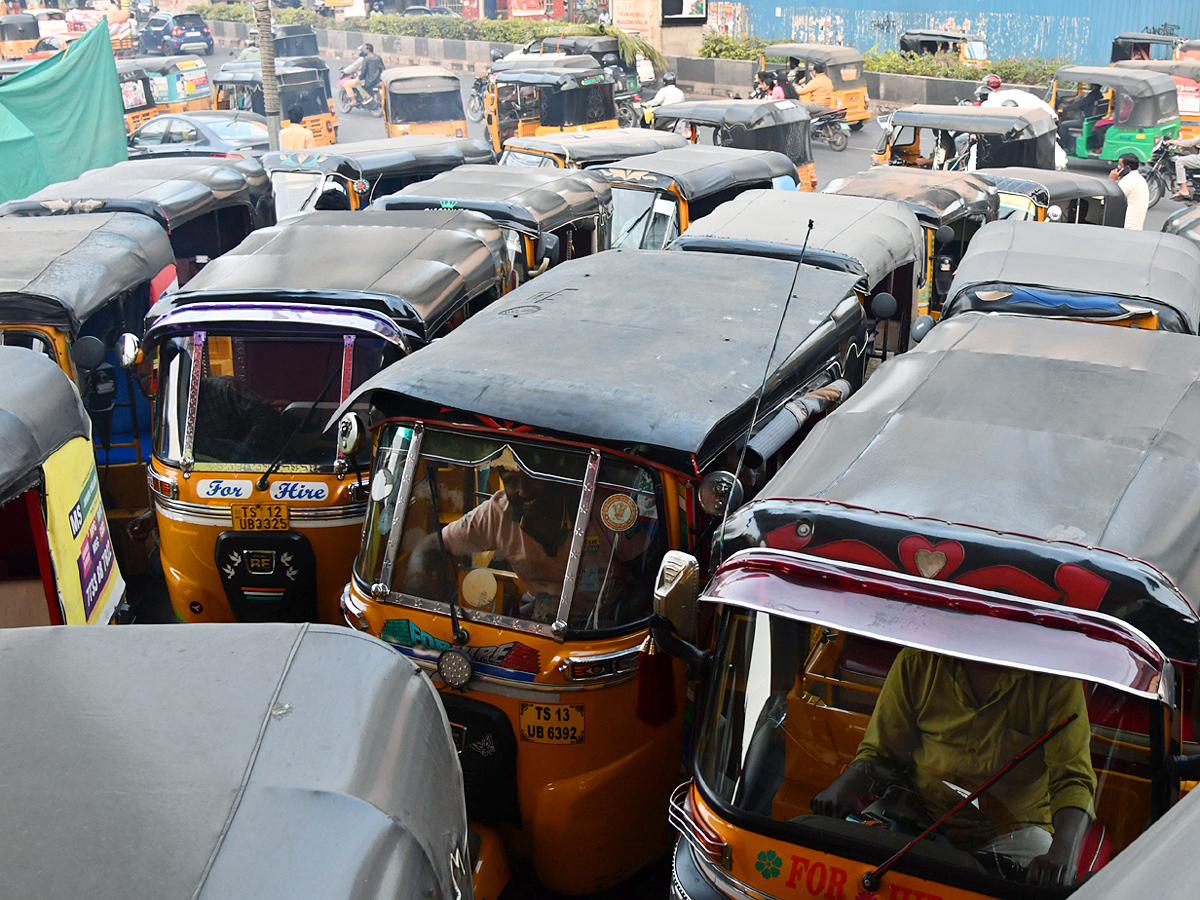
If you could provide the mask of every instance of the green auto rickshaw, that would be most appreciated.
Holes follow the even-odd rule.
[[[1132,153],[1143,163],[1148,162],[1157,140],[1178,138],[1181,125],[1175,80],[1164,73],[1123,68],[1068,65],[1057,69],[1047,99],[1059,115],[1059,141],[1069,158],[1115,160],[1125,153]]]

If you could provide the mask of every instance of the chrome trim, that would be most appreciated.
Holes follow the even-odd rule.
[[[678,786],[672,793],[669,800],[668,821],[687,842],[705,858],[720,865],[728,871],[732,865],[732,851],[728,843],[720,840],[714,841],[703,832],[692,817],[687,797],[693,782],[689,780]]]
[[[612,684],[624,682],[636,676],[638,668],[640,645],[609,653],[566,657],[559,666],[559,671],[568,681]],[[574,678],[571,673],[574,666],[609,662],[613,662],[613,671],[602,675]],[[623,667],[618,664],[619,659],[630,657],[631,664]]]
[[[194,325],[212,325],[215,320],[228,324],[251,325],[269,325],[272,331],[292,324],[310,329],[315,325],[343,332],[346,328],[380,337],[389,342],[409,349],[402,330],[392,318],[376,311],[365,309],[350,310],[330,304],[316,304],[250,301],[233,294],[225,294],[220,301],[192,303],[171,311],[157,320],[147,332],[143,342],[160,339],[167,331],[183,331]]]
[[[695,848],[689,844],[689,849],[695,862],[700,876],[705,880],[718,892],[733,897],[737,900],[779,900],[778,896],[755,889],[728,873],[716,867],[701,854],[697,853]]]
[[[509,617],[490,612],[458,606],[457,611],[461,619],[478,624],[486,625],[520,633],[532,634],[551,639],[556,639],[551,625]],[[442,601],[431,600],[387,589],[381,583],[370,589],[372,599],[381,603],[445,616],[449,616],[449,605]]]
[[[372,594],[378,595],[377,588],[382,587],[386,592],[392,584],[395,560],[397,554],[404,522],[407,517],[408,506],[410,501],[424,432],[424,423],[416,422],[413,426],[413,433],[407,449],[407,453],[395,504],[393,508],[391,524],[383,562],[380,571],[380,583],[372,588]]]
[[[570,614],[571,604],[581,558],[581,554],[590,519],[590,515],[601,458],[598,450],[592,449],[590,452],[574,525],[562,590],[555,620],[552,626],[553,636],[560,642],[564,639]]]
[[[194,518],[226,523],[231,523],[231,508],[225,505],[217,506],[169,499],[155,490],[152,497],[154,505],[167,513],[173,513]],[[366,503],[350,503],[331,507],[301,508],[289,507],[289,518],[303,522],[333,521],[338,522],[365,518]]]
[[[183,441],[181,452],[181,466],[185,478],[190,477],[195,459],[193,450],[201,371],[203,364],[203,350],[207,333],[201,329],[192,334],[189,384]]]
[[[477,691],[521,699],[531,699],[540,702],[557,702],[556,698],[561,694],[571,695],[593,691],[611,686],[610,682],[598,684],[564,684],[533,682],[505,678],[489,674],[483,674],[476,670],[474,674],[468,691]],[[436,661],[412,656],[405,654],[407,658],[428,674],[432,680],[443,683],[437,672]],[[490,685],[492,689],[482,689],[478,687],[480,683]],[[396,645],[388,644],[399,653],[404,651]]]

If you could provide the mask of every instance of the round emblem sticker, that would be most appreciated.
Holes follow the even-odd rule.
[[[615,494],[604,500],[601,509],[601,517],[604,525],[611,531],[622,532],[632,527],[637,522],[637,508],[634,500],[627,495]]]

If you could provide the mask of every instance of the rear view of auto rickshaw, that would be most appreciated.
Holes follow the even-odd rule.
[[[418,135],[353,143],[339,143],[335,149],[319,152],[305,150],[266,153],[260,160],[271,177],[278,220],[306,209],[363,209],[376,199],[461,165],[491,165],[496,159],[489,143],[479,138],[446,138]]]
[[[1161,230],[1165,233],[1180,235],[1200,247],[1200,208],[1193,206],[1183,206],[1168,217]]]
[[[807,112],[798,102],[786,100],[704,100],[683,102],[659,107],[654,110],[654,127],[682,133],[692,144],[708,144],[739,149],[772,151],[784,154],[791,160],[798,172],[797,187],[801,190],[816,190],[817,185],[810,130],[810,120]]]
[[[942,320],[969,311],[1060,318],[1195,335],[1200,333],[1200,247],[1177,235],[1109,228],[1082,231],[1078,225],[1008,221],[991,223],[980,229],[959,263],[941,316]]]
[[[1186,42],[1179,36],[1137,32],[1118,34],[1113,40],[1109,63],[1118,63],[1124,61],[1170,60],[1176,58],[1178,48]]]
[[[123,60],[116,62],[127,135],[163,111],[158,106],[152,88],[150,77],[146,70],[134,61]]]
[[[922,280],[928,270],[926,233],[913,211],[897,201],[829,194],[751,189],[724,203],[703,218],[692,222],[684,233],[667,247],[672,250],[725,253],[785,259],[860,275],[859,292],[869,319],[877,329],[873,355],[884,359],[890,352],[907,350],[909,331]],[[813,228],[796,226],[811,220]]]
[[[328,92],[319,72],[313,69],[295,66],[279,65],[276,71],[278,85],[280,109],[286,111],[298,106],[303,114],[301,124],[311,132],[317,145],[323,146],[335,143],[337,138],[338,119],[332,110]],[[243,64],[235,67],[227,65],[213,76],[213,109],[246,110],[265,116],[264,88],[261,67],[250,68]]]
[[[685,146],[689,142],[681,135],[670,132],[639,128],[619,128],[598,131],[569,132],[531,137],[513,137],[506,140],[499,161],[500,165],[555,168],[590,168],[617,163],[627,158]]]
[[[880,367],[858,397],[824,419],[753,502],[735,511],[717,539],[725,557],[701,604],[717,613],[712,653],[677,648],[710,677],[695,737],[694,779],[673,797],[672,819],[683,835],[675,857],[675,895],[699,900],[756,895],[799,897],[1060,897],[1124,851],[1181,793],[1178,754],[1195,754],[1193,698],[1200,629],[1196,608],[1200,494],[1187,474],[1200,465],[1200,347],[1192,337],[970,313],[939,326],[920,346]],[[664,561],[655,608],[683,634],[695,630],[696,562],[677,555]]]
[[[463,166],[411,185],[394,194],[377,199],[371,207],[385,210],[464,209],[480,212],[495,220],[505,233],[514,284],[519,284],[559,263],[603,251],[609,248],[614,197],[607,181],[589,170],[536,170],[513,167]]]
[[[318,211],[300,214],[286,224],[256,232],[150,311],[143,342],[128,337],[124,364],[135,369],[154,395],[154,448],[149,473],[164,572],[172,604],[180,621],[342,621],[338,600],[358,547],[367,497],[366,460],[348,459],[337,447],[335,433],[322,431],[333,412],[358,386],[392,362],[442,336],[502,294],[509,282],[505,245],[499,227],[481,215],[448,211],[410,213]]]
[[[938,170],[964,170],[971,168],[1016,166],[1051,170],[1055,168],[1054,150],[1057,125],[1053,115],[1041,108],[928,105],[915,105],[897,110],[881,121],[883,135],[871,162],[875,165],[908,166]]]
[[[1161,73],[1170,76],[1176,85],[1177,104],[1181,120],[1180,137],[1188,140],[1200,134],[1200,59],[1166,61],[1162,60],[1128,61],[1117,63],[1117,68]]]
[[[945,172],[903,167],[879,167],[831,182],[825,192],[898,201],[908,207],[917,217],[925,231],[926,248],[925,259],[926,270],[921,278],[917,302],[910,315],[912,322],[922,315],[940,316],[956,268],[974,235],[982,225],[998,218],[999,198],[996,190],[989,181],[973,173]]]
[[[1001,219],[1044,221],[1100,225],[1123,228],[1127,206],[1126,198],[1119,185],[1111,180],[1077,172],[1006,167],[989,169],[977,169],[976,173],[994,185],[999,195]]]
[[[630,60],[625,59],[618,37],[611,35],[564,35],[542,38],[541,47],[543,53],[558,53],[580,56],[590,56],[611,72],[614,68],[620,71],[622,77],[614,76],[618,82],[617,93],[631,93],[640,91],[643,84],[650,84],[655,80],[653,63],[641,54]]]
[[[106,624],[125,617],[125,587],[110,538],[91,439],[91,422],[71,379],[44,353],[0,343],[0,382],[6,386],[0,396],[0,567],[0,629],[37,625],[78,624]]]
[[[864,60],[862,54],[855,48],[822,44],[784,43],[766,46],[760,59],[760,67],[765,70],[767,57],[781,57],[786,59],[789,71],[797,76],[795,80],[799,83],[799,74],[812,74],[814,64],[821,63],[833,86],[833,107],[846,110],[845,120],[853,131],[861,130],[870,118],[867,87],[864,71]]]
[[[706,215],[744,191],[760,189],[797,190],[797,169],[787,157],[777,152],[746,150],[720,146],[687,146],[682,148],[629,158],[614,166],[602,167],[595,170],[611,184],[613,198],[612,243],[613,248],[661,250],[688,228],[692,221]]]
[[[0,204],[0,216],[44,216],[79,215],[108,212],[134,212],[150,218],[167,230],[175,257],[177,280],[182,286],[210,260],[233,248],[254,229],[275,223],[270,180],[258,162],[251,160],[186,157],[134,160],[87,171],[77,179],[53,184],[23,199]]]
[[[702,554],[728,500],[735,505],[797,440],[805,419],[835,405],[861,382],[865,325],[854,276],[777,260],[722,255],[615,251],[560,266],[497,303],[443,340],[397,363],[352,394],[343,409],[370,397],[378,432],[363,545],[342,601],[347,623],[386,639],[435,678],[460,746],[469,818],[498,826],[512,856],[531,859],[538,878],[551,890],[582,895],[616,884],[666,852],[666,800],[679,775],[685,715],[683,667],[645,649],[653,576],[665,550],[680,547]],[[729,471],[744,450],[759,474],[740,483]],[[789,349],[772,355],[772,343],[790,297],[778,346]],[[347,434],[361,430],[352,417],[340,420]],[[752,426],[768,440],[746,444]]]
[[[0,893],[12,897],[85,895],[96,900],[168,897],[245,898],[320,897],[324,900],[495,899],[507,879],[502,848],[492,832],[468,827],[453,740],[430,681],[386,645],[340,627],[277,624],[260,626],[16,629],[0,633],[0,675],[7,687],[0,708],[9,730],[0,766],[0,779],[21,785],[0,811],[0,830],[23,837],[0,845]],[[126,763],[102,770],[80,760],[103,750]]]
[[[498,154],[508,138],[534,136],[558,132],[619,128],[614,96],[614,82],[611,76],[590,57],[564,57],[557,66],[509,68],[490,76],[485,102],[485,121],[493,147]]]
[[[382,75],[385,126],[388,137],[395,137],[409,134],[461,138],[468,136],[459,77],[449,70],[433,66],[409,66],[386,69]]]
[[[914,30],[904,31],[899,38],[899,48],[902,53],[911,53],[921,55],[948,54],[963,64],[987,70],[990,56],[984,35],[945,30]]]
[[[41,37],[37,21],[33,15],[25,13],[0,15],[0,59],[20,59],[33,50]]]
[[[1133,153],[1144,163],[1148,162],[1155,145],[1161,139],[1178,138],[1181,126],[1175,81],[1165,73],[1117,67],[1093,67],[1069,65],[1057,69],[1047,101],[1058,112],[1060,143],[1069,158],[1115,160],[1123,153]]]
[[[213,109],[212,97],[213,88],[205,61],[195,56],[183,55],[162,57],[141,57],[134,61],[149,74],[153,97],[163,112],[182,112]]]

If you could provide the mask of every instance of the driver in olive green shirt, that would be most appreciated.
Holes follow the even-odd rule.
[[[994,852],[1024,868],[1031,884],[1074,884],[1079,846],[1091,820],[1097,781],[1090,759],[1090,730],[1083,688],[1080,680],[967,662],[906,647],[899,653],[888,674],[855,759],[837,780],[813,799],[812,808],[816,814],[843,816],[857,811],[857,798],[881,783],[905,778],[922,799],[931,821],[942,815],[1037,739],[1074,713],[1079,717],[999,779],[978,798],[978,806],[969,804],[944,823],[948,839],[961,850],[980,853]],[[959,794],[947,782],[965,789]]]

